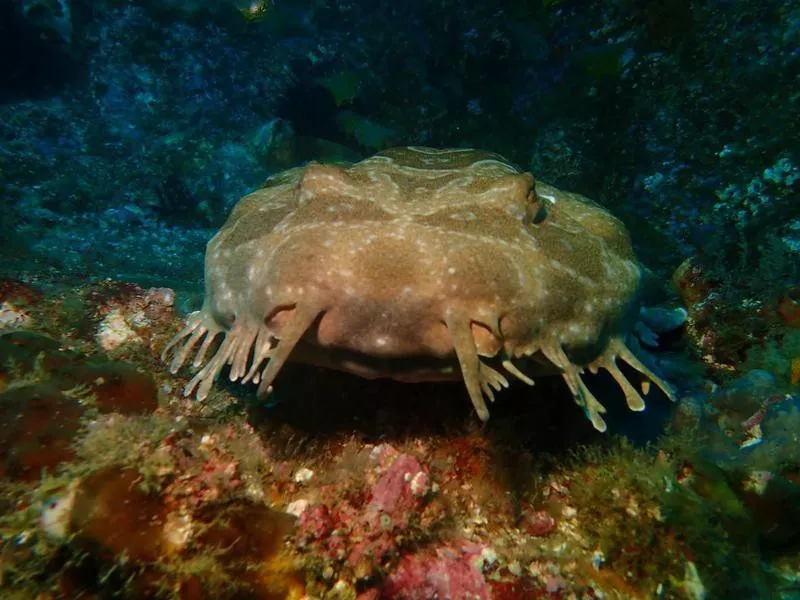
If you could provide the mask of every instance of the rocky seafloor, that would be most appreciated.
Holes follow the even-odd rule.
[[[302,0],[17,0],[0,4],[0,527],[0,598],[352,598],[369,599],[686,598],[800,598],[800,166],[797,75],[800,62],[800,8],[790,0],[629,1],[505,0],[501,2]],[[277,170],[316,160],[356,160],[396,144],[485,148],[503,154],[542,181],[595,198],[628,225],[638,255],[664,288],[644,293],[656,323],[683,308],[686,319],[660,331],[639,330],[643,360],[678,389],[676,404],[651,391],[645,412],[633,414],[602,377],[589,382],[610,408],[608,433],[594,432],[557,377],[503,392],[484,427],[473,416],[462,385],[372,382],[295,364],[283,372],[267,402],[256,400],[254,388],[221,384],[204,403],[182,397],[189,370],[170,376],[158,355],[200,300],[203,247],[235,201]]]
[[[675,274],[689,318],[678,330],[665,332],[649,360],[682,390],[676,405],[651,391],[645,413],[629,413],[610,402],[610,433],[597,434],[580,414],[559,378],[541,378],[534,388],[514,387],[500,398],[487,425],[480,427],[459,384],[404,384],[361,379],[300,365],[287,370],[266,402],[255,400],[254,389],[224,384],[203,403],[181,395],[188,371],[172,377],[160,362],[160,350],[184,321],[174,291],[106,280],[80,285],[5,280],[0,283],[0,485],[2,558],[0,580],[4,598],[338,598],[368,599],[495,598],[795,598],[800,584],[800,406],[794,365],[786,375],[753,368],[745,372],[724,353],[726,332],[711,327],[720,310],[696,269]],[[771,314],[756,315],[784,336],[797,335],[797,298],[788,294]]]

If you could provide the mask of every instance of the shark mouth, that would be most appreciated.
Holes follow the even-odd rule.
[[[258,384],[259,398],[267,395],[280,371],[304,335],[325,311],[317,308],[298,305],[285,310],[279,337],[267,324],[237,319],[229,329],[218,324],[209,311],[203,310],[190,314],[185,327],[172,338],[162,353],[162,360],[169,363],[169,371],[175,375],[187,361],[198,371],[184,388],[184,396],[195,395],[198,400],[204,400],[223,368],[230,365],[229,377],[230,381],[252,382]],[[539,351],[560,373],[575,400],[597,431],[604,431],[608,428],[602,416],[607,410],[581,379],[584,372],[596,373],[602,368],[608,372],[623,392],[628,408],[633,411],[642,411],[646,407],[642,396],[648,394],[653,383],[669,398],[675,400],[672,390],[628,349],[621,337],[612,337],[594,360],[584,365],[572,363],[560,343],[550,342],[525,351],[527,357]],[[472,323],[468,316],[450,315],[445,321],[468,394],[478,417],[485,422],[489,417],[487,402],[495,401],[495,393],[510,386],[505,375],[482,360],[471,329]],[[500,363],[505,372],[528,385],[533,385],[534,381],[512,362],[510,357],[504,356]],[[643,376],[640,384],[641,394],[620,369],[617,361],[624,362]]]

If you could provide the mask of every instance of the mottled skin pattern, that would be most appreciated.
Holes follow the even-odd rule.
[[[614,359],[624,360],[645,376],[644,392],[652,380],[669,394],[666,387],[629,352],[622,341],[637,311],[640,271],[623,224],[587,198],[538,183],[498,155],[473,150],[392,149],[348,167],[312,164],[273,176],[263,188],[243,198],[207,248],[205,304],[166,348],[164,357],[173,352],[171,371],[176,372],[200,343],[193,365],[201,368],[184,391],[204,399],[223,366],[231,365],[230,380],[260,381],[259,394],[266,394],[286,359],[300,360],[351,372],[366,377],[389,377],[404,381],[463,378],[479,418],[488,419],[485,399],[508,384],[500,368],[531,385],[543,366],[562,374],[577,401],[597,429],[604,430],[603,408],[580,379],[582,369],[606,368],[624,390],[630,409],[643,410],[642,397],[618,369]]]

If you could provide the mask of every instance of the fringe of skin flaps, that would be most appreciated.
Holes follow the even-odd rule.
[[[184,389],[184,396],[195,395],[198,400],[205,399],[222,369],[230,365],[230,381],[253,382],[259,384],[258,395],[265,396],[297,343],[319,315],[318,310],[297,307],[279,339],[263,324],[248,324],[239,320],[227,332],[202,310],[190,315],[185,327],[172,338],[162,353],[162,360],[167,361],[172,353],[169,369],[175,375],[195,351],[190,363],[198,371]],[[547,359],[558,368],[574,399],[598,431],[606,431],[607,425],[602,416],[607,410],[585,384],[581,376],[587,368],[593,374],[604,368],[621,388],[630,411],[645,410],[644,398],[653,383],[671,400],[675,399],[671,388],[642,363],[627,347],[621,338],[611,338],[604,351],[594,361],[584,366],[573,364],[559,344],[543,345],[540,350]],[[494,402],[494,392],[509,387],[509,381],[498,371],[481,361],[469,327],[469,320],[453,317],[448,319],[447,324],[469,396],[479,418],[485,422],[490,416],[486,401]],[[643,376],[640,393],[620,370],[617,360],[623,361]],[[507,358],[502,361],[503,368],[511,375],[529,385],[535,383]],[[218,339],[220,334],[224,336],[213,355],[207,358],[210,349]]]

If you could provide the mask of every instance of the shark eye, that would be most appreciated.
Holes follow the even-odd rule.
[[[529,222],[534,225],[539,225],[547,218],[547,208],[546,203],[541,200],[535,191],[531,191],[528,197],[528,207],[527,207],[529,218]]]
[[[542,223],[546,219],[547,215],[547,211],[545,206],[539,205],[533,215],[531,221],[534,225],[538,225]]]

